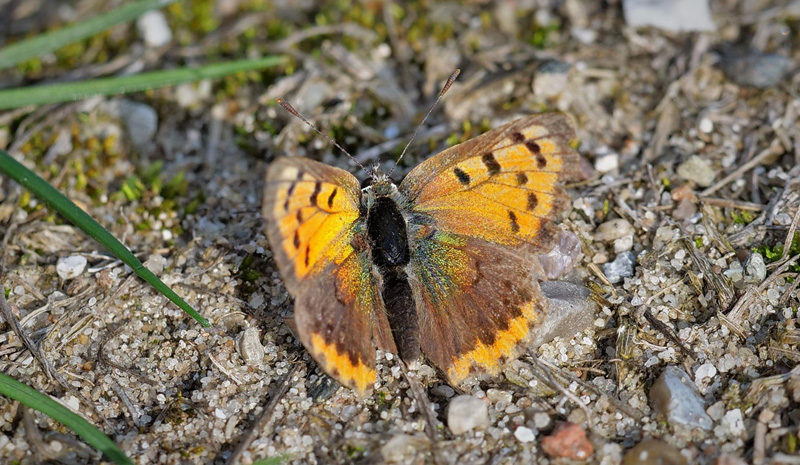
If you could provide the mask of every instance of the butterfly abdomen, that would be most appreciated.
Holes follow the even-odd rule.
[[[420,354],[419,324],[412,292],[405,269],[410,261],[410,254],[406,222],[396,202],[389,196],[376,196],[368,211],[366,223],[372,261],[382,279],[381,294],[392,335],[400,357],[409,364],[416,361]]]

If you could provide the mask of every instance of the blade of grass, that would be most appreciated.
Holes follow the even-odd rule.
[[[116,446],[112,440],[80,416],[75,414],[65,407],[49,397],[22,383],[0,372],[0,393],[42,413],[64,425],[96,449],[100,451],[117,464],[133,465],[133,461],[121,450]]]
[[[106,248],[127,265],[139,276],[155,288],[206,328],[211,325],[187,303],[148,269],[144,267],[140,260],[121,243],[109,232],[57,190],[41,178],[21,164],[4,151],[0,149],[0,171],[10,177],[32,193],[38,198],[46,202],[52,209],[56,211]]]
[[[236,73],[275,66],[283,62],[285,57],[277,56],[269,56],[256,59],[240,60],[213,64],[193,69],[187,68],[162,71],[156,71],[127,76],[101,78],[76,82],[44,85],[0,90],[0,110],[9,109],[30,105],[39,105],[76,100],[101,95],[110,95],[134,92],[208,79],[216,78]]]
[[[62,47],[68,44],[96,34],[115,25],[132,20],[149,10],[157,9],[175,2],[177,0],[141,0],[141,1],[125,4],[113,10],[84,21],[30,38],[0,49],[0,70],[10,67],[28,59],[38,57]]]

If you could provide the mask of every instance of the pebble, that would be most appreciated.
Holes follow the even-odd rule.
[[[791,58],[782,55],[753,52],[751,53],[733,53],[723,56],[719,63],[720,68],[728,79],[740,85],[764,89],[773,87],[793,72],[797,65]]]
[[[699,382],[703,380],[713,378],[717,373],[716,367],[710,363],[705,363],[697,368],[695,371],[696,382]]]
[[[714,181],[716,174],[710,162],[705,158],[696,155],[692,155],[677,168],[677,173],[682,179],[693,182],[701,187],[709,187]]]
[[[421,438],[405,434],[399,434],[394,436],[383,445],[380,450],[384,460],[389,463],[406,463],[409,458],[424,447],[425,440]]]
[[[87,264],[87,259],[81,255],[72,255],[74,256],[62,257],[57,262],[56,269],[57,275],[63,280],[67,280],[72,279],[82,274]]]
[[[568,231],[563,231],[559,234],[557,244],[546,254],[539,255],[539,261],[546,276],[550,280],[557,279],[570,272],[578,261],[582,253],[580,241],[576,234]]]
[[[549,414],[542,412],[536,412],[533,417],[533,422],[537,429],[542,430],[548,428],[551,424],[552,420]]]
[[[708,134],[712,132],[714,128],[714,124],[712,120],[708,117],[704,117],[699,121],[698,128],[702,133]]]
[[[594,167],[597,172],[602,173],[607,173],[618,169],[619,165],[619,154],[608,154],[599,157],[595,160]]]
[[[256,365],[265,358],[265,350],[260,341],[260,334],[258,329],[254,327],[249,327],[242,331],[237,340],[236,349],[244,361],[248,365]]]
[[[744,434],[746,430],[745,429],[742,413],[740,409],[734,409],[726,412],[722,420],[722,425],[730,435],[736,436],[740,436]]]
[[[447,418],[448,427],[454,435],[459,435],[474,429],[487,429],[490,425],[487,405],[484,401],[475,397],[467,395],[460,395],[453,398],[450,402],[448,407]]]
[[[147,260],[143,264],[146,268],[154,274],[158,276],[162,274],[165,269],[167,264],[167,260],[162,255],[154,254],[149,256]]]
[[[745,267],[748,277],[745,281],[759,284],[763,282],[766,277],[766,265],[762,256],[758,253],[752,253],[748,259]]]
[[[634,267],[636,262],[634,254],[629,251],[617,255],[615,259],[612,262],[603,264],[602,267],[604,273],[608,280],[613,284],[621,282],[624,278],[634,276]]]
[[[741,458],[733,455],[723,454],[718,457],[714,463],[714,465],[747,465],[747,462]]]
[[[138,149],[142,149],[152,143],[158,127],[158,116],[156,111],[148,105],[141,103],[125,100],[119,101],[119,115],[124,124],[129,138],[133,146]]]
[[[632,27],[642,27],[651,26],[672,32],[695,31],[715,31],[715,26],[712,19],[708,0],[623,0],[623,11],[625,22]]]
[[[543,451],[548,455],[552,457],[562,457],[574,460],[585,460],[591,456],[594,451],[594,447],[587,437],[585,430],[577,424],[570,422],[565,422],[557,425],[552,434],[543,438],[541,444]]]
[[[455,390],[451,387],[447,385],[438,385],[434,387],[430,391],[432,395],[448,399],[455,395]]]
[[[541,323],[534,331],[534,339],[530,346],[537,347],[558,337],[566,339],[571,339],[577,334],[592,325],[597,305],[591,302],[589,290],[582,286],[563,281],[545,281],[540,284],[542,292],[548,299],[549,309]]]
[[[607,221],[599,225],[596,229],[594,236],[595,240],[604,242],[613,241],[627,235],[632,234],[633,230],[631,224],[625,219],[620,218]]]
[[[677,448],[665,442],[655,439],[646,439],[638,444],[627,452],[622,461],[622,465],[688,465],[688,461],[680,452]]]
[[[536,436],[533,430],[524,426],[520,426],[514,431],[514,435],[521,443],[532,442],[535,440]]]
[[[569,63],[556,60],[550,60],[543,63],[536,71],[533,81],[533,94],[540,97],[549,98],[557,97],[564,91],[568,83],[568,74],[571,68]]]
[[[145,13],[138,18],[136,22],[137,30],[147,46],[153,48],[162,46],[168,44],[172,39],[172,32],[162,12],[157,10],[153,10]]]
[[[664,416],[673,427],[678,425],[690,428],[701,428],[708,431],[713,427],[711,418],[706,414],[703,400],[688,374],[683,370],[675,366],[667,366],[653,385],[649,392],[650,402],[659,413]]]

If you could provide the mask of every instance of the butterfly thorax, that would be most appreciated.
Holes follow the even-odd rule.
[[[366,213],[366,228],[370,253],[375,272],[379,276],[381,284],[381,297],[384,303],[389,324],[398,353],[402,359],[408,363],[416,362],[420,354],[419,329],[416,308],[406,269],[411,259],[407,229],[406,219],[402,211],[402,196],[393,181],[387,176],[374,174],[371,182],[362,191],[362,208]]]

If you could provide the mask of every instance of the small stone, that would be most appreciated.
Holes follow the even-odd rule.
[[[259,330],[254,327],[247,327],[238,337],[236,347],[238,352],[247,365],[256,365],[265,358],[265,350],[260,341],[260,337]]]
[[[532,442],[535,440],[536,436],[533,430],[524,426],[520,426],[514,431],[514,435],[521,443]]]
[[[424,447],[426,440],[419,437],[403,434],[399,434],[394,436],[382,446],[380,450],[384,460],[388,463],[407,463],[410,457],[411,457]]]
[[[602,173],[607,173],[618,169],[619,165],[619,154],[608,154],[599,157],[595,160],[594,167],[597,172]]]
[[[649,394],[650,400],[656,410],[667,419],[672,426],[682,426],[690,428],[701,428],[707,430],[712,428],[712,421],[706,413],[703,400],[689,376],[684,370],[674,366],[667,366],[652,387]]]
[[[536,71],[533,82],[533,95],[540,96],[546,98],[551,98],[556,97],[562,93],[566,87],[568,82],[568,74],[571,68],[569,63],[556,60],[550,60],[543,63]]]
[[[550,415],[545,412],[536,412],[533,417],[533,422],[537,429],[542,430],[547,428],[552,424],[552,419]]]
[[[750,53],[733,53],[723,56],[718,64],[727,78],[739,85],[764,89],[774,87],[793,72],[797,65],[791,58],[775,54],[768,54],[757,52]]]
[[[567,231],[563,231],[559,234],[557,244],[546,254],[539,255],[539,262],[548,280],[552,280],[557,279],[571,271],[581,256],[581,246],[579,238],[574,233]]]
[[[684,200],[688,200],[692,202],[697,202],[697,197],[693,189],[687,184],[684,184],[678,187],[677,187],[670,192],[672,200],[680,202]]]
[[[153,48],[160,47],[169,43],[172,39],[172,32],[162,12],[157,10],[153,10],[145,13],[138,18],[136,22],[137,30],[147,46]]]
[[[448,426],[454,435],[459,435],[474,429],[487,429],[490,425],[487,404],[482,400],[472,396],[466,395],[460,395],[453,398],[448,405],[447,420]]]
[[[715,26],[712,19],[708,0],[623,0],[623,12],[626,24],[632,27],[640,27],[651,26],[673,32],[692,31],[715,31]]]
[[[448,399],[455,395],[455,390],[451,387],[447,385],[438,385],[434,387],[430,391],[432,395]]]
[[[590,326],[594,319],[596,306],[589,297],[590,293],[585,287],[564,281],[543,281],[540,285],[541,291],[548,299],[549,308],[541,323],[534,331],[534,339],[530,346],[537,347],[558,337],[570,339]]]
[[[763,282],[766,277],[766,265],[762,256],[758,253],[751,253],[748,259],[745,267],[748,277],[745,281],[759,284]]]
[[[129,138],[133,146],[138,149],[144,148],[153,142],[154,137],[158,127],[158,116],[156,111],[148,105],[131,101],[123,100],[119,102],[119,115],[125,126]]]
[[[677,448],[665,442],[655,439],[648,439],[641,442],[627,452],[622,461],[622,465],[688,465],[688,461],[680,452]]]
[[[710,363],[706,363],[698,367],[695,371],[695,377],[698,382],[706,379],[710,379],[714,377],[717,373],[716,367]]]
[[[155,275],[160,276],[163,272],[166,267],[167,261],[162,255],[154,254],[149,256],[147,260],[142,264]]]
[[[607,221],[601,224],[596,228],[594,236],[595,240],[604,242],[613,241],[627,235],[632,234],[633,230],[631,224],[625,219],[620,218]]]
[[[614,252],[618,254],[623,252],[630,251],[633,247],[633,235],[626,235],[614,241]]]
[[[747,462],[741,458],[736,456],[727,454],[722,454],[724,455],[719,456],[714,463],[714,465],[747,465]]]
[[[72,279],[82,274],[87,264],[87,259],[81,255],[72,255],[74,256],[62,257],[57,262],[56,269],[57,275],[63,280],[67,280]]]
[[[724,429],[725,428],[730,435],[735,436],[740,436],[744,434],[746,430],[745,429],[742,413],[740,409],[734,409],[726,412],[721,422]]]
[[[635,257],[632,252],[628,251],[617,255],[613,262],[607,263],[602,266],[605,275],[609,281],[613,284],[621,282],[624,278],[634,276]]]
[[[543,451],[551,457],[563,457],[575,460],[585,460],[589,458],[595,449],[592,444],[588,439],[586,433],[579,425],[569,422],[565,422],[557,425],[552,434],[543,438],[541,444]]]
[[[712,166],[708,159],[696,155],[692,155],[677,168],[677,173],[682,179],[693,182],[701,187],[709,187],[713,182],[716,176]]]
[[[697,209],[695,204],[691,201],[687,199],[682,199],[677,207],[673,212],[673,217],[677,220],[681,221],[690,219],[697,213]]]
[[[712,132],[714,128],[714,126],[713,122],[710,118],[706,117],[705,117],[700,120],[700,121],[698,125],[698,129],[703,133],[708,134]]]

